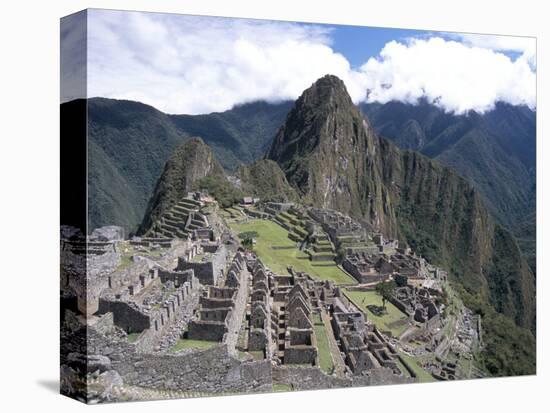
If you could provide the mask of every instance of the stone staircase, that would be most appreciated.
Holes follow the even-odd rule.
[[[290,210],[288,211],[282,212],[275,216],[275,221],[288,231],[288,238],[295,242],[299,242],[303,240],[308,236],[308,232],[305,225],[305,220],[295,212]]]
[[[329,239],[327,234],[323,233],[321,234],[316,234],[311,237],[309,245],[305,252],[309,255],[311,261],[334,261],[336,257],[335,251],[333,246]]]
[[[208,221],[199,211],[203,204],[199,201],[189,198],[184,198],[175,204],[156,221],[146,235],[154,237],[177,238],[186,239],[190,233],[194,230],[208,226]]]

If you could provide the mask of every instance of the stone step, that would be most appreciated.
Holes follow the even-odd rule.
[[[198,208],[202,206],[202,203],[199,201],[189,198],[184,198],[178,202],[178,204],[189,205]]]
[[[177,220],[186,221],[188,216],[188,214],[183,212],[180,212],[176,210],[173,209],[166,213],[166,216],[170,217],[173,219]]]
[[[321,252],[333,252],[332,246],[330,244],[328,245],[322,245],[314,244],[313,246],[313,250],[318,253]]]
[[[181,229],[177,231],[176,234],[178,238],[186,239],[187,238],[189,233],[188,232],[187,230],[181,230]]]
[[[194,219],[192,219],[190,224],[193,225],[197,226],[199,228],[205,227],[206,226],[204,222]]]
[[[179,203],[177,204],[175,204],[172,208],[172,210],[174,210],[185,213],[188,213],[199,210],[198,209],[198,208],[192,205],[188,205]]]
[[[172,219],[166,216],[164,217],[163,218],[163,222],[171,226],[182,229],[185,228],[185,221],[175,220]]]
[[[176,233],[179,229],[178,227],[174,226],[171,225],[165,222],[161,222],[160,225],[160,229],[163,229],[173,233]]]
[[[170,238],[176,238],[175,234],[170,232],[166,230],[161,228],[156,233],[161,235],[159,236],[162,236]]]

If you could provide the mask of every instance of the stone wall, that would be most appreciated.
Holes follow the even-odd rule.
[[[316,367],[300,367],[272,366],[272,377],[274,382],[290,385],[292,389],[299,390],[321,389],[332,388],[351,387],[353,381],[349,378],[339,378],[335,376],[329,376]]]
[[[225,345],[221,345],[208,349],[182,354],[148,354],[138,353],[133,345],[118,341],[110,340],[91,328],[88,335],[88,354],[100,354],[109,357],[112,368],[119,373],[125,384],[145,387],[162,390],[214,393],[229,392],[239,392],[270,391],[272,379],[271,374],[271,367],[269,361],[241,361],[229,353]]]
[[[234,352],[236,347],[239,333],[241,327],[245,316],[246,306],[248,295],[248,284],[249,280],[248,273],[246,269],[238,275],[240,283],[234,302],[234,305],[232,313],[227,323],[227,333],[224,340],[230,352]]]
[[[219,278],[223,277],[225,268],[227,261],[227,250],[224,244],[220,244],[216,252],[211,256],[211,260],[207,262],[189,262],[186,257],[182,257],[178,258],[177,271],[193,270],[195,275],[203,285],[215,285]]]
[[[189,323],[188,334],[188,338],[193,339],[199,340],[214,341],[221,342],[226,333],[227,329],[225,322],[214,322],[202,321],[200,322],[193,322]]]
[[[186,282],[191,282],[194,274],[192,270],[180,271],[170,271],[159,268],[158,271],[158,275],[160,278],[162,283],[166,283],[168,281],[173,281],[176,287],[184,284]]]
[[[111,301],[104,299],[99,299],[99,307],[98,314],[113,313],[114,324],[129,333],[139,333],[151,327],[150,317],[144,314],[133,306],[126,302],[118,301]]]

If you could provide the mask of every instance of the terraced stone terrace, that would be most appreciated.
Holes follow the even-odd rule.
[[[189,216],[194,213],[199,211],[202,204],[198,201],[190,198],[184,198],[176,203],[155,222],[148,233],[147,236],[157,236],[171,238],[187,238],[190,231],[200,228],[204,226],[204,222],[200,220],[193,218],[189,221]]]
[[[305,272],[316,278],[323,280],[331,280],[338,284],[356,284],[355,280],[341,269],[333,262],[323,262],[322,264],[310,261],[308,254],[298,249],[297,244],[289,238],[289,231],[277,223],[269,220],[258,220],[254,219],[246,222],[231,222],[230,225],[233,231],[237,234],[243,232],[256,231],[258,235],[254,249],[266,266],[270,267],[272,271],[281,274],[288,274],[287,266],[291,265],[296,271]]]
[[[303,240],[308,236],[308,232],[306,228],[305,220],[296,213],[291,211],[286,211],[278,214],[275,218],[278,223],[284,228],[288,231],[288,236],[292,241],[299,242]]]

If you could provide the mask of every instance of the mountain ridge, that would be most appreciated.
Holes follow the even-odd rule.
[[[89,199],[90,231],[97,227],[114,224],[123,226],[129,234],[135,231],[140,224],[157,181],[162,173],[164,165],[176,147],[191,137],[199,135],[211,146],[225,169],[235,170],[244,162],[258,156],[258,150],[263,154],[265,143],[259,142],[257,146],[252,142],[260,141],[259,134],[271,137],[284,118],[289,102],[274,104],[256,102],[238,106],[229,111],[202,115],[194,120],[188,115],[168,115],[140,102],[102,98],[91,98],[87,100],[88,122],[88,138],[90,153],[89,162],[95,171],[89,178]],[[229,136],[240,143],[232,148],[220,144],[218,133],[225,138]],[[61,104],[68,110],[79,102],[73,101]],[[109,174],[99,172],[109,170]],[[215,126],[208,128],[210,122]]]

